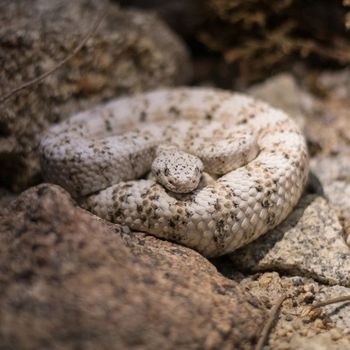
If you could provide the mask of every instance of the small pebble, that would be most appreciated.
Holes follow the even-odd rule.
[[[303,280],[305,280],[301,277],[299,276],[295,276],[291,278],[291,280],[294,286],[299,286],[303,284]]]
[[[293,319],[292,315],[288,314],[285,316],[285,320],[288,321],[292,321]]]
[[[314,299],[315,297],[313,293],[309,291],[310,292],[305,293],[303,296],[303,301],[306,303],[311,303]]]
[[[340,340],[338,339],[342,338],[342,334],[340,333],[338,329],[334,328],[335,329],[331,329],[330,332],[331,339],[337,341],[335,340]]]

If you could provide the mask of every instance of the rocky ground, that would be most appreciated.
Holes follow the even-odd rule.
[[[311,172],[308,185],[298,205],[285,222],[268,234],[231,255],[209,261],[193,250],[103,221],[78,207],[66,192],[57,186],[40,183],[40,169],[36,146],[41,132],[51,123],[66,117],[70,113],[118,95],[163,86],[193,83],[214,85],[213,81],[202,79],[201,71],[210,67],[200,59],[190,61],[187,47],[160,19],[141,11],[119,9],[110,4],[108,15],[100,31],[90,39],[86,48],[64,67],[41,84],[20,93],[3,103],[0,121],[0,235],[0,349],[254,349],[271,309],[281,296],[286,296],[265,349],[281,350],[350,349],[350,302],[345,302],[312,309],[316,302],[350,294],[350,117],[350,70],[312,70],[299,63],[292,69],[247,86],[243,90],[289,113],[304,130],[311,158]],[[0,79],[0,95],[47,69],[53,59],[58,60],[77,42],[104,2],[91,0],[76,2],[72,11],[68,2],[59,1],[54,8],[39,0],[29,6],[23,1],[16,5],[11,1],[1,2],[0,18],[7,25],[0,28],[0,58],[6,73]]]

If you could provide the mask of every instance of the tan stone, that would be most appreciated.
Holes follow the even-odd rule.
[[[193,250],[138,233],[131,233],[119,226],[107,223],[87,212],[74,206],[69,196],[60,187],[44,184],[26,191],[18,198],[0,219],[0,348],[23,349],[38,349],[42,348],[59,349],[230,349],[251,349],[257,339],[266,315],[261,304],[235,282],[223,277],[210,262]]]

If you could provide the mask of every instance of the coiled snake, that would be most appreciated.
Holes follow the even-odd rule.
[[[69,191],[86,209],[107,220],[191,247],[207,256],[216,256],[231,252],[255,239],[280,223],[291,211],[300,197],[308,175],[308,158],[305,140],[294,121],[283,112],[247,96],[209,88],[174,88],[160,90],[129,97],[120,98],[90,110],[78,114],[49,129],[42,139],[40,146],[43,172],[47,180],[60,185]]]

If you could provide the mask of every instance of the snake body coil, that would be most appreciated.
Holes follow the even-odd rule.
[[[83,206],[97,215],[110,221],[126,225],[132,229],[142,231],[189,246],[208,256],[216,256],[230,252],[250,242],[279,224],[291,211],[300,197],[308,175],[308,159],[305,141],[295,122],[284,113],[247,96],[208,88],[176,88],[160,90],[131,97],[121,98],[91,110],[80,113],[50,129],[43,138],[40,146],[43,170],[47,180],[58,184],[67,189]]]

